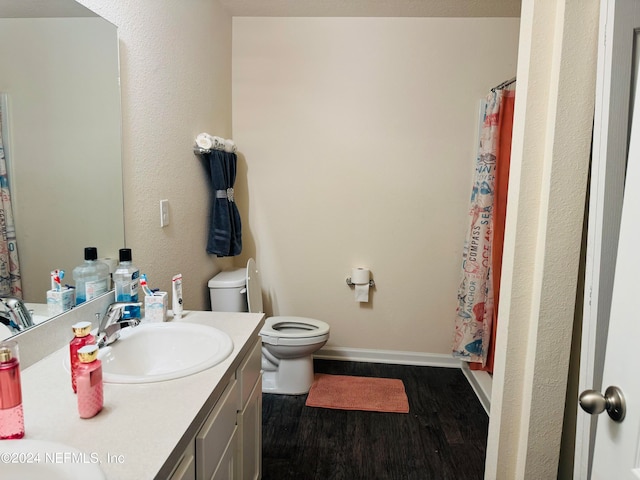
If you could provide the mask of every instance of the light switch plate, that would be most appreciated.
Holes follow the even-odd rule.
[[[160,216],[161,214],[160,222],[160,226],[163,227],[167,226],[169,223],[169,201],[166,199],[160,201]]]

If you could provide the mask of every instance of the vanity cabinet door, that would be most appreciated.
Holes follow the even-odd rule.
[[[230,440],[217,468],[211,480],[227,480],[236,479],[238,475],[236,469],[236,462],[235,455],[237,447],[238,437],[238,429],[236,429]]]
[[[210,480],[217,470],[221,460],[228,449],[229,442],[235,438],[237,411],[239,410],[240,402],[238,383],[234,378],[225,390],[197,435],[195,440],[196,450],[196,480]],[[231,451],[235,451],[235,442],[233,442]]]
[[[196,471],[194,449],[194,442],[191,442],[189,446],[186,450],[183,456],[178,465],[172,474],[169,478],[169,480],[196,480]]]
[[[238,445],[239,451],[237,456],[238,468],[238,478],[244,480],[257,480],[261,478],[262,442],[262,400],[261,375],[259,375],[252,391],[243,410],[238,415],[238,427],[240,438]]]
[[[261,374],[262,346],[261,338],[258,338],[249,352],[245,357],[237,371],[237,375],[241,390],[241,409],[243,409],[247,403],[250,396]]]

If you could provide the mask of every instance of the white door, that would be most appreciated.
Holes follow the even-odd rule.
[[[585,289],[580,366],[579,391],[590,389],[604,390],[607,386],[602,379],[612,297],[628,148],[628,136],[632,101],[638,62],[634,61],[633,52],[638,50],[635,32],[640,29],[640,0],[602,0],[601,9],[592,164],[586,261]],[[590,477],[598,419],[579,410],[577,416],[574,480],[584,480]]]
[[[614,421],[606,414],[599,415],[592,472],[592,478],[605,480],[612,479],[640,479],[640,373],[638,369],[637,355],[640,338],[640,312],[638,308],[640,297],[640,198],[640,127],[639,123],[640,115],[636,114],[632,126],[627,173],[614,284],[603,380],[605,387],[614,386],[619,387],[626,400],[626,415],[621,422]],[[637,101],[635,112],[640,112],[640,106]]]
[[[640,372],[638,368],[637,353],[640,340],[640,311],[637,306],[640,299],[640,212],[640,95],[636,95],[629,146],[629,151],[617,257],[610,316],[608,337],[603,375],[603,388],[618,387],[625,402],[611,394],[600,406],[607,409],[598,419],[591,478],[598,480],[620,479],[640,479]],[[616,421],[608,413],[620,414],[625,407],[624,419]],[[598,399],[597,395],[590,400],[591,408],[598,408]],[[635,91],[639,92],[637,81]]]

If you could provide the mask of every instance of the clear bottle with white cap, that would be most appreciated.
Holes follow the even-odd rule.
[[[121,302],[134,303],[139,301],[140,273],[138,267],[134,266],[132,262],[132,253],[130,248],[123,248],[119,250],[119,263],[113,274],[116,302]],[[123,310],[122,319],[141,318],[141,310],[139,306],[128,306]]]
[[[84,256],[85,262],[73,269],[73,274],[76,290],[76,305],[78,305],[106,293],[109,287],[109,267],[104,263],[98,260],[97,247],[86,247],[84,250]]]

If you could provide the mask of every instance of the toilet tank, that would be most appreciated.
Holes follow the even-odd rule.
[[[208,285],[210,293],[211,307],[211,311],[232,312],[248,312],[246,282],[246,268],[239,268],[234,270],[222,271],[209,280]]]

